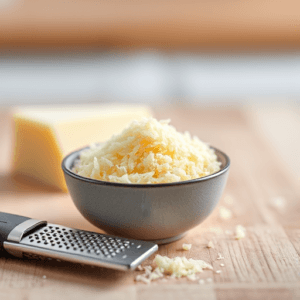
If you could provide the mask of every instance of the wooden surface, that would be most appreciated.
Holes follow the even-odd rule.
[[[138,271],[128,273],[101,268],[93,268],[61,263],[54,264],[25,261],[4,256],[0,258],[0,299],[22,299],[26,300],[47,299],[176,299],[200,299],[215,300],[248,299],[265,300],[272,299],[289,300],[300,299],[300,182],[299,145],[300,119],[299,108],[282,105],[277,107],[264,107],[205,109],[181,107],[166,107],[155,110],[157,119],[171,118],[174,126],[180,131],[188,130],[202,139],[221,149],[229,155],[232,161],[228,183],[219,205],[210,217],[199,226],[190,231],[188,235],[180,241],[159,247],[159,253],[170,257],[183,256],[201,259],[212,264],[215,270],[222,270],[221,275],[207,270],[198,276],[203,279],[212,278],[213,282],[200,285],[185,278],[164,281],[155,281],[150,285],[133,281]],[[6,111],[0,115],[1,164],[0,195],[0,210],[46,220],[68,226],[98,231],[81,217],[67,194],[56,193],[44,187],[36,186],[21,179],[13,179],[8,172],[11,134],[9,127],[10,118]],[[233,235],[227,233],[240,223],[247,228],[246,238],[236,241]],[[220,206],[227,207],[234,214],[230,220],[221,219],[219,213]],[[283,197],[286,201],[286,206],[281,208],[272,205],[275,197]],[[189,243],[193,245],[190,251],[181,251],[182,243]],[[207,249],[207,244],[211,239],[216,248]],[[225,260],[216,260],[218,252],[224,256]],[[145,263],[151,263],[153,256]]]
[[[300,4],[298,0],[268,0],[236,1],[232,0],[216,1],[166,0],[160,1],[138,0],[123,1],[117,0],[111,1],[85,0],[69,1],[53,0],[49,1],[27,0],[1,0],[0,5],[0,48],[14,48],[17,52],[29,47],[37,48],[42,47],[52,50],[56,47],[68,48],[105,47],[143,47],[212,49],[213,48],[239,48],[254,49],[271,48],[275,50],[289,48],[300,48]]]

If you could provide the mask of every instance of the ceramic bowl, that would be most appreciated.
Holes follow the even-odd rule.
[[[82,215],[91,223],[109,234],[136,239],[152,241],[159,244],[171,242],[179,239],[185,235],[187,231],[203,222],[211,213],[218,203],[226,184],[230,163],[229,157],[217,149],[213,148],[221,164],[221,170],[208,176],[193,180],[162,184],[127,184],[108,182],[86,178],[77,174],[72,171],[75,160],[79,158],[81,152],[87,148],[73,152],[64,158],[62,165],[68,189],[75,205]]]

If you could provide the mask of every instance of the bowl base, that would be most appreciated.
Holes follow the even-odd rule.
[[[146,241],[152,242],[156,244],[160,244],[159,245],[170,243],[178,240],[184,237],[187,233],[186,231],[185,233],[183,233],[179,235],[172,237],[163,239],[153,240],[148,240]]]

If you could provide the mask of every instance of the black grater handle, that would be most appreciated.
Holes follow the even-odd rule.
[[[9,234],[16,226],[24,222],[25,221],[30,219],[30,218],[12,214],[0,212],[0,250],[4,249],[3,248],[3,243],[6,241]]]

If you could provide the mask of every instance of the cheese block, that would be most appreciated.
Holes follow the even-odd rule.
[[[114,134],[118,133],[134,119],[139,120],[144,117],[151,117],[151,110],[148,106],[142,105],[133,105],[103,104],[101,105],[43,106],[15,107],[13,116],[15,131],[14,151],[13,160],[13,172],[33,178],[40,182],[57,188],[63,191],[67,191],[66,185],[61,167],[62,160],[65,155],[75,150],[89,145],[93,143],[102,142],[108,139]]]

